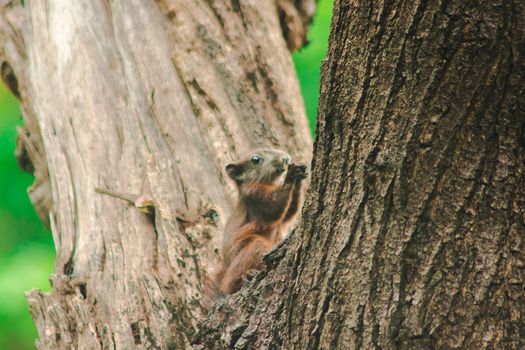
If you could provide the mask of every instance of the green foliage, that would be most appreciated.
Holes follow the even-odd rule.
[[[37,334],[29,313],[24,292],[34,288],[39,288],[45,291],[49,290],[48,276],[53,272],[54,247],[51,234],[44,228],[33,209],[26,191],[33,181],[32,177],[18,168],[14,155],[16,140],[16,126],[22,124],[18,103],[4,86],[0,84],[0,191],[3,195],[0,206],[0,349],[32,349]],[[315,128],[319,90],[320,63],[326,53],[329,25],[332,9],[332,0],[321,0],[318,4],[318,10],[309,34],[309,44],[293,56],[305,101],[305,105],[312,132]]]
[[[317,9],[316,14],[308,35],[309,44],[298,52],[293,55],[293,57],[302,92],[305,102],[305,106],[312,134],[315,132],[315,126],[320,87],[320,67],[321,61],[326,55],[333,4],[333,0],[320,0],[317,5]]]
[[[14,151],[16,143],[16,126],[21,124],[20,112],[17,101],[2,84],[0,88],[0,191],[3,195],[0,205],[0,349],[29,349],[34,348],[33,342],[36,337],[36,330],[30,316],[24,292],[34,288],[39,288],[45,291],[49,290],[48,277],[51,273],[53,268],[54,251],[51,234],[45,229],[36,214],[29,200],[26,190],[32,183],[32,177],[18,168],[14,155]]]

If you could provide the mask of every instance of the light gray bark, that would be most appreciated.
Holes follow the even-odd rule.
[[[25,125],[19,134],[18,160],[24,168],[34,172],[36,179],[29,195],[39,214],[52,230],[57,252],[51,292],[44,294],[36,290],[28,293],[29,306],[38,330],[38,347],[44,349],[64,348],[103,349],[160,348],[188,348],[190,339],[205,311],[202,302],[202,277],[216,258],[220,232],[235,196],[233,185],[226,181],[222,171],[225,164],[247,150],[263,145],[286,149],[298,160],[309,160],[311,153],[311,141],[299,88],[288,48],[295,48],[304,41],[306,24],[310,23],[314,1],[267,1],[161,0],[155,1],[55,0],[5,1],[1,3],[0,23],[2,74],[15,94],[20,96]],[[96,187],[135,195],[144,201],[153,203],[154,215],[146,214],[126,201],[95,192]]]

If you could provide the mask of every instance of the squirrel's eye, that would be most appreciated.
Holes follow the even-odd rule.
[[[254,164],[259,164],[262,160],[262,158],[258,156],[254,156],[251,158],[251,162]]]

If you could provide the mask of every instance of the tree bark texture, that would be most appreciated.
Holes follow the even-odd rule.
[[[524,349],[525,341],[525,2],[516,1],[340,1],[335,2],[328,55],[323,65],[317,134],[312,165],[312,177],[301,224],[280,247],[265,257],[270,269],[232,298],[217,304],[195,339],[200,348],[275,349]]]
[[[234,187],[223,175],[223,166],[243,152],[263,145],[288,150],[296,160],[309,160],[312,152],[310,135],[289,49],[302,45],[315,5],[313,0],[296,1],[134,0],[118,1],[96,0],[50,0],[10,1],[0,1],[1,65],[3,78],[21,102],[25,125],[19,132],[17,155],[21,167],[35,174],[35,182],[28,192],[40,216],[51,227],[57,253],[51,293],[28,292],[30,309],[38,330],[37,348],[126,349],[138,348],[189,349],[189,342],[206,310],[202,304],[202,277],[216,258],[223,225],[235,198]],[[96,187],[102,192],[119,192],[117,197],[95,192]]]

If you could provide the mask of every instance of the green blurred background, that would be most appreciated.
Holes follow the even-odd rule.
[[[21,171],[17,165],[14,156],[16,141],[16,125],[23,125],[17,100],[8,91],[3,84],[0,84],[0,191],[3,195],[0,204],[0,349],[13,350],[33,349],[36,330],[30,316],[24,292],[37,287],[45,292],[50,289],[48,279],[53,270],[53,261],[55,253],[51,234],[44,227],[37,216],[28,198],[27,191],[33,180],[31,176]],[[304,98],[311,129],[314,131],[319,90],[320,63],[326,52],[332,6],[332,0],[320,0],[316,14],[308,36],[310,43],[304,48],[293,55]]]

